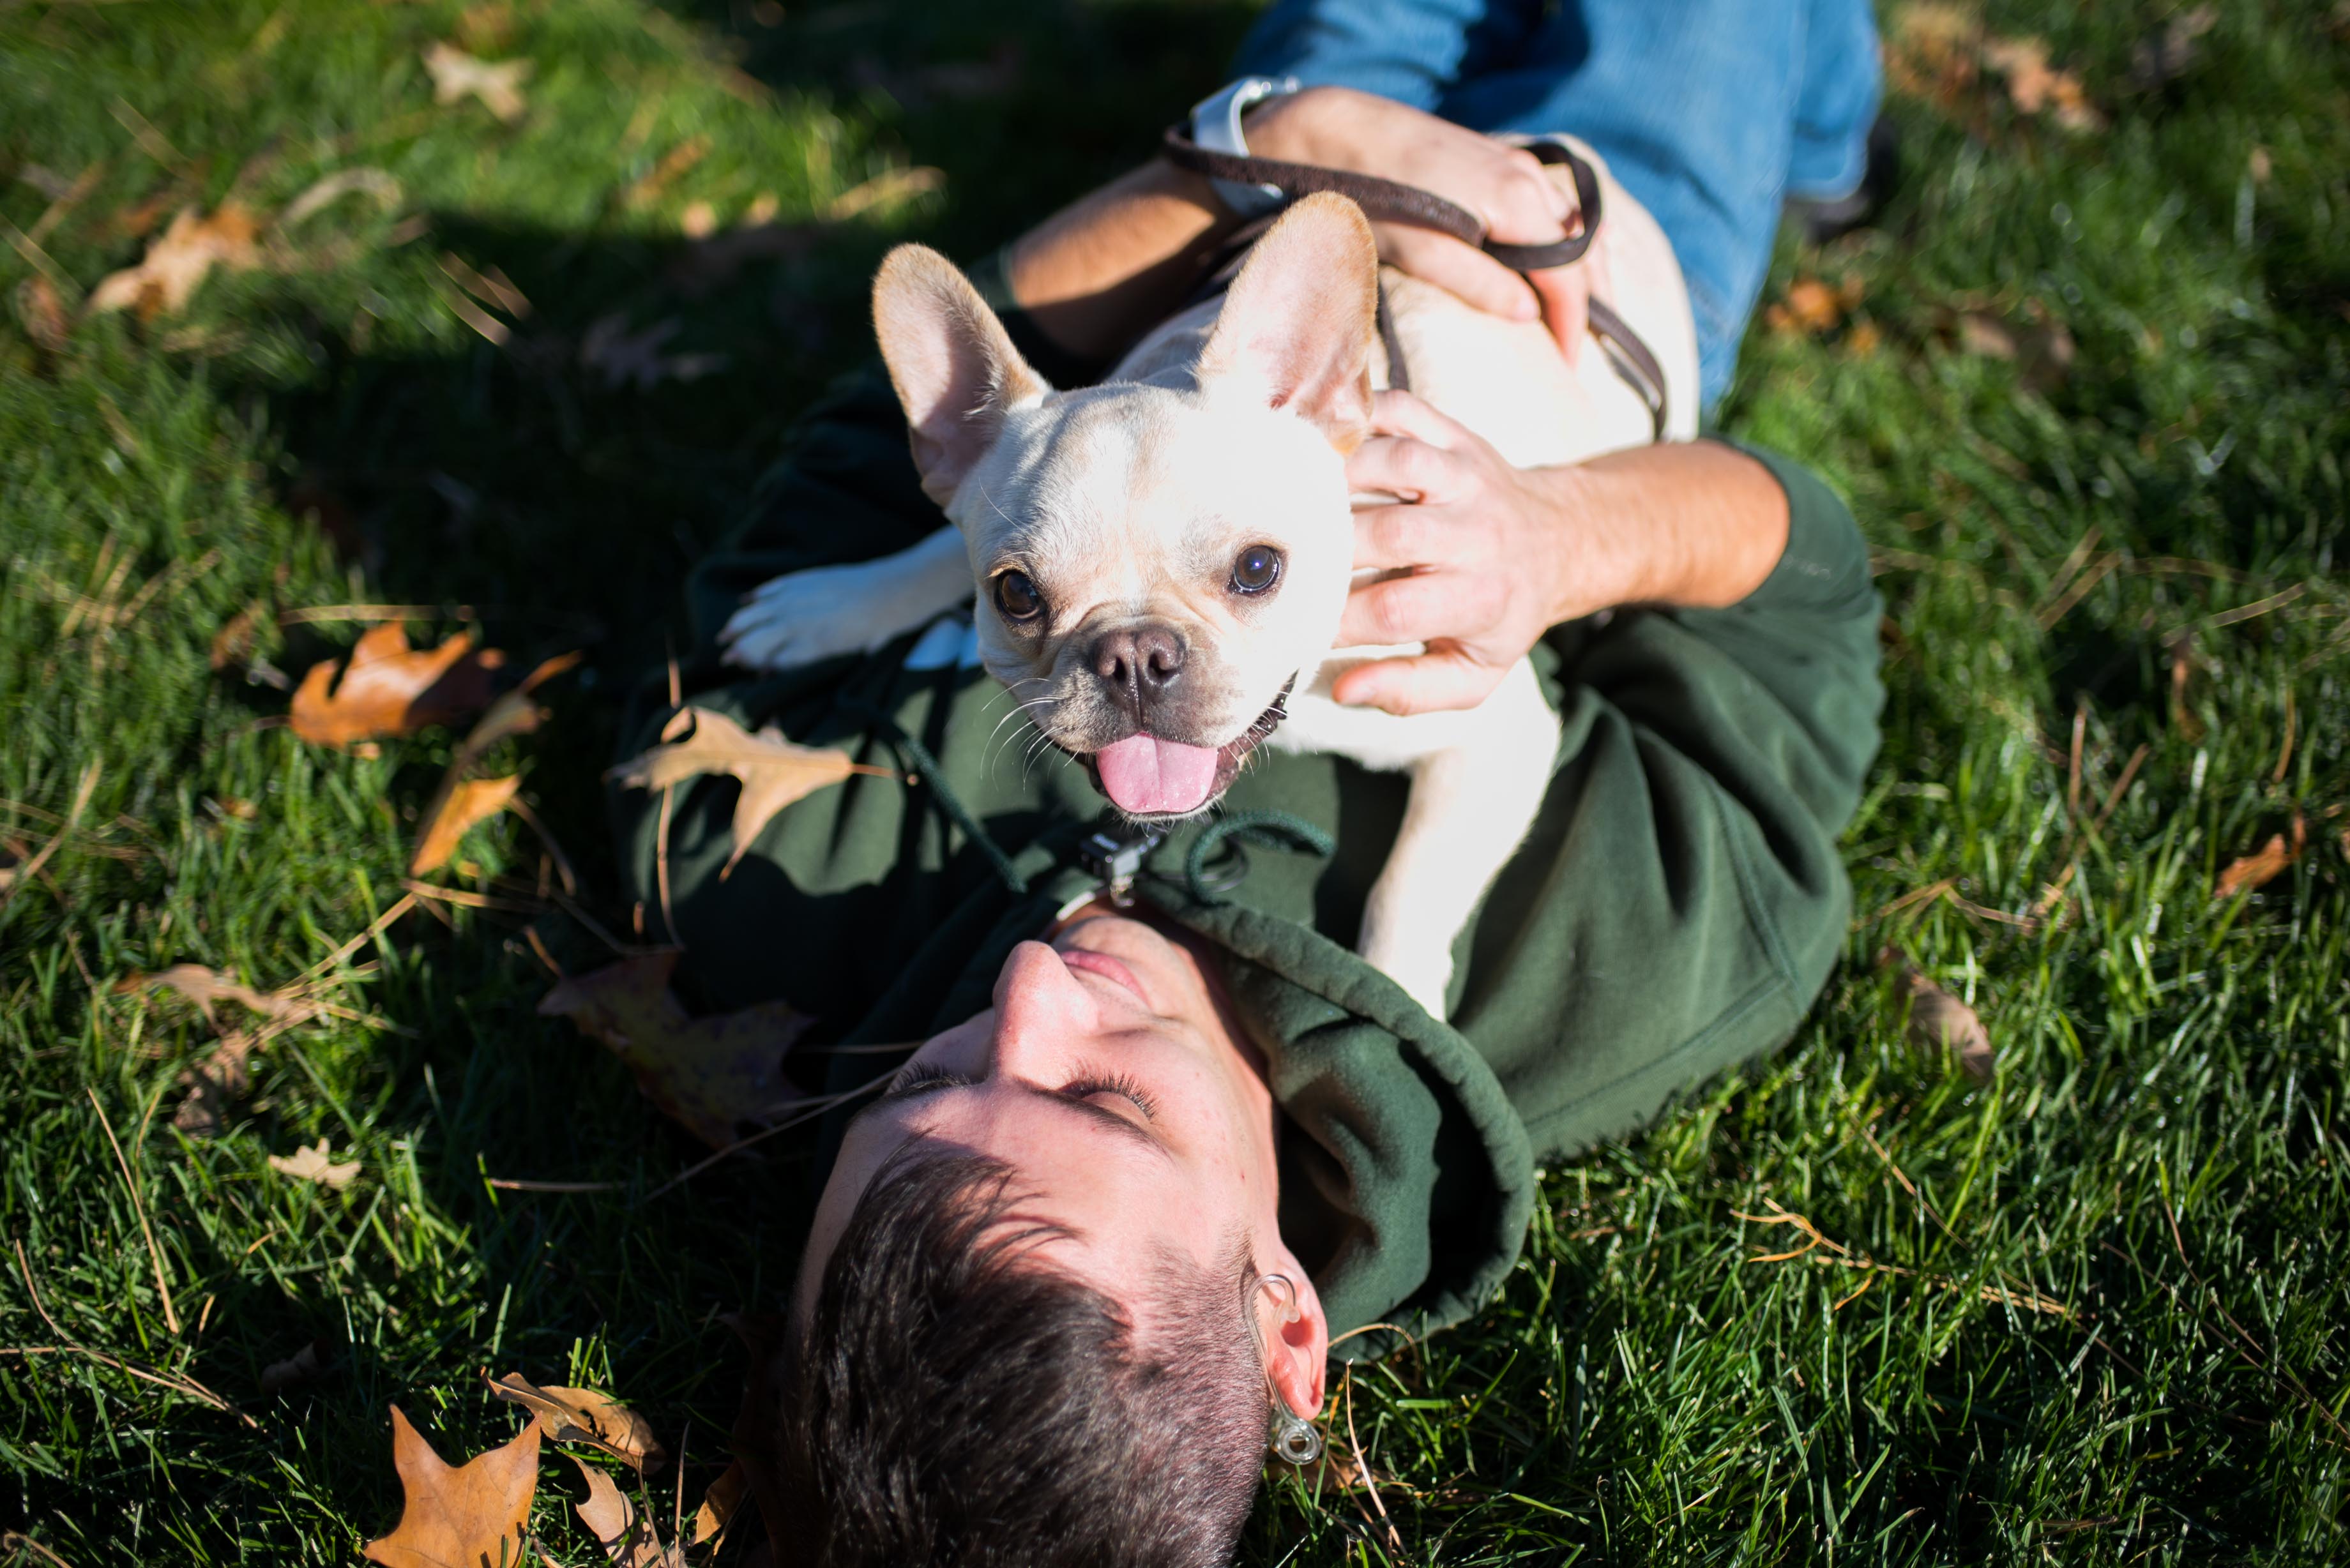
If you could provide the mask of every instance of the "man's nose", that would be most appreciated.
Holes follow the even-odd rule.
[[[1089,650],[1089,667],[1139,721],[1147,702],[1167,694],[1180,680],[1187,654],[1186,642],[1174,628],[1162,623],[1147,622],[1109,630],[1097,639]]]
[[[1048,945],[1033,940],[1017,945],[1000,973],[995,992],[996,1021],[992,1045],[996,1069],[1018,1077],[1041,1080],[1050,1075],[1049,1064],[1096,1028],[1098,1010],[1093,996]]]

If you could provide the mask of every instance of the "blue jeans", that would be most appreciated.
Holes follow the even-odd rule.
[[[1340,85],[1380,95],[1481,131],[1571,132],[1596,148],[1627,191],[1653,213],[1674,246],[1690,292],[1700,348],[1702,400],[1710,410],[1730,385],[1739,343],[1768,269],[1782,206],[1789,194],[1823,200],[1849,193],[1860,181],[1882,84],[1877,36],[1867,0],[1276,0],[1241,47],[1236,74],[1297,77],[1307,85]]]

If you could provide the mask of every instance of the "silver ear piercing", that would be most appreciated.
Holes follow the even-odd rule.
[[[1324,1453],[1324,1440],[1315,1423],[1290,1408],[1267,1373],[1267,1386],[1271,1413],[1268,1447],[1274,1455],[1293,1466],[1303,1467],[1315,1463]],[[1259,1287],[1272,1291],[1281,1303],[1283,1324],[1296,1323],[1303,1317],[1295,1283],[1284,1274],[1273,1273],[1262,1277]]]

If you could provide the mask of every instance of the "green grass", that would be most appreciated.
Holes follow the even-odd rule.
[[[351,1012],[272,1041],[224,1137],[194,1140],[171,1127],[180,1074],[213,1044],[192,1007],[111,990],[124,973],[197,961],[274,988],[318,964],[397,899],[409,836],[456,742],[437,731],[363,759],[306,747],[276,723],[283,695],[208,668],[213,633],[242,608],[392,601],[442,607],[418,636],[475,626],[519,659],[588,646],[549,728],[499,753],[582,871],[586,908],[620,930],[598,794],[619,691],[675,636],[681,575],[738,513],[795,410],[867,347],[860,296],[883,246],[916,235],[971,255],[1145,152],[1157,124],[1213,80],[1249,10],[1208,0],[1070,0],[1064,5],[847,0],[805,9],[593,0],[496,7],[0,2],[0,294],[44,269],[71,301],[143,250],[117,214],[237,197],[268,214],[333,170],[379,167],[400,184],[391,209],[354,195],[277,237],[269,269],[214,276],[182,316],[83,321],[60,352],[0,321],[0,828],[14,857],[46,846],[94,765],[82,824],[0,910],[0,1246],[22,1243],[56,1329],[0,1258],[0,1348],[71,1341],[218,1389],[253,1425],[79,1355],[0,1356],[0,1521],[70,1563],[344,1562],[398,1514],[384,1407],[395,1399],[452,1459],[511,1433],[478,1368],[616,1387],[687,1440],[695,1487],[713,1473],[743,1367],[718,1313],[772,1302],[789,1262],[795,1166],[725,1168],[643,1205],[691,1155],[604,1052],[531,1011],[545,978],[513,913],[413,914],[335,970]],[[1534,1241],[1502,1300],[1472,1324],[1348,1376],[1339,1407],[1379,1477],[1378,1497],[1278,1486],[1251,1528],[1246,1562],[2338,1562],[2350,1558],[2350,1161],[2345,961],[2350,703],[2350,47],[2327,0],[2226,6],[2189,75],[2152,93],[2126,85],[2151,10],[1997,0],[1994,28],[2043,34],[2112,120],[2080,137],[2014,115],[1988,83],[1944,102],[1898,99],[1912,174],[1886,226],[1779,266],[1861,289],[1858,321],[1823,337],[1755,333],[1725,425],[1814,462],[1849,494],[1879,554],[1889,612],[1887,749],[1848,846],[1860,912],[1845,967],[1789,1051],[1698,1096],[1650,1132],[1549,1172]],[[1979,1008],[2001,1052],[1988,1085],[1907,1044],[1886,943]],[[702,380],[611,390],[563,347],[615,311],[729,361]],[[461,31],[536,64],[520,123],[432,103],[418,52]],[[764,192],[806,243],[700,291],[678,280],[690,203],[734,222]],[[1964,349],[1962,313],[2066,327],[2076,351],[2061,382]],[[503,350],[452,312],[442,255],[507,274],[535,308]],[[469,837],[474,888],[536,885],[538,842],[510,818]],[[2214,902],[2213,877],[2303,813],[2308,852],[2259,894]],[[945,170],[942,189],[827,223],[827,205],[873,173],[914,163]],[[322,1137],[365,1169],[342,1195],[277,1178],[265,1158]],[[296,675],[358,629],[320,622],[265,631],[259,652]],[[93,1096],[123,1145],[183,1325],[175,1335]],[[258,1376],[313,1336],[334,1347],[328,1376],[271,1399]],[[536,1520],[558,1561],[588,1555],[550,1469]],[[579,921],[548,911],[533,929],[567,966],[603,951]],[[26,164],[93,183],[47,231]],[[494,1192],[483,1174],[621,1184],[607,1195]],[[1845,1250],[1757,1262],[1802,1244],[1775,1204]],[[699,136],[707,152],[648,193],[639,184]]]

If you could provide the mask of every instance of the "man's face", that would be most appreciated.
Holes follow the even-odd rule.
[[[875,1174],[915,1140],[994,1158],[1012,1167],[1021,1199],[1012,1218],[1066,1231],[1040,1249],[1065,1270],[1117,1300],[1132,1303],[1167,1252],[1221,1273],[1236,1231],[1248,1235],[1256,1260],[1272,1268],[1286,1257],[1277,1236],[1273,1100],[1195,955],[1144,923],[1122,917],[1098,916],[1076,920],[1050,940],[1023,942],[1005,961],[991,1009],[923,1044],[879,1099],[853,1120],[816,1212],[794,1309],[804,1321],[834,1246]]]

